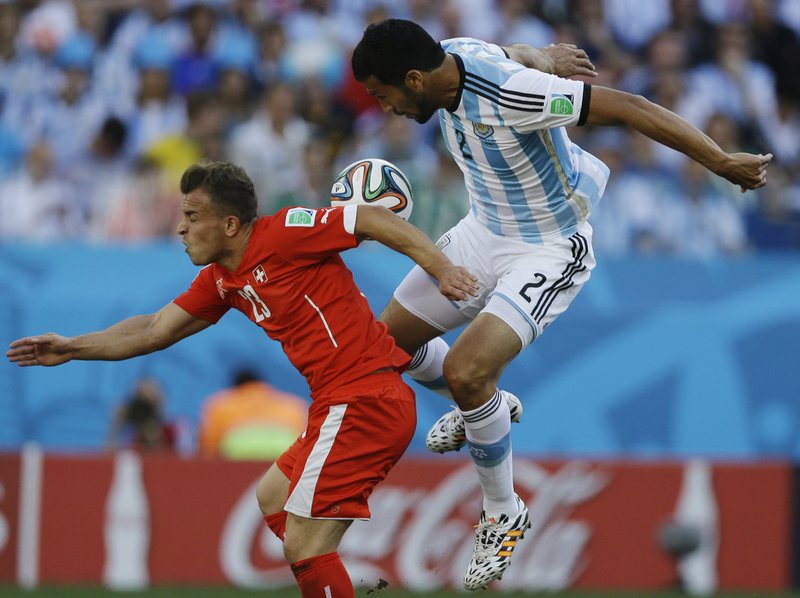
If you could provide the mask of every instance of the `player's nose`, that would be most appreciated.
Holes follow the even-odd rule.
[[[381,110],[385,113],[389,112],[393,110],[393,108],[390,103],[383,99],[378,99]]]

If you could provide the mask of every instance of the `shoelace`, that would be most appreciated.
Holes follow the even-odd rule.
[[[451,405],[453,409],[444,423],[444,426],[448,434],[464,434],[464,421],[456,405]]]
[[[497,550],[504,540],[507,530],[505,526],[509,521],[502,518],[497,521],[490,520],[482,522],[475,526],[476,531],[476,546],[474,553],[476,560],[493,557]]]

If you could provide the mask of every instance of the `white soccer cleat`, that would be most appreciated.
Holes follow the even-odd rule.
[[[429,430],[426,436],[426,447],[433,452],[442,453],[459,450],[466,444],[465,423],[459,408],[455,407],[451,411],[440,417]],[[512,423],[518,423],[521,419],[523,408],[520,400],[513,394],[504,390],[500,390],[501,396],[504,397],[509,407]]]
[[[477,590],[484,589],[490,582],[501,579],[505,571],[511,565],[511,557],[518,541],[523,540],[525,531],[530,527],[529,513],[528,509],[520,498],[515,496],[520,510],[512,519],[508,515],[503,514],[496,518],[487,519],[485,513],[481,511],[480,522],[476,529],[475,545],[472,558],[467,568],[464,579],[464,587],[468,590]]]

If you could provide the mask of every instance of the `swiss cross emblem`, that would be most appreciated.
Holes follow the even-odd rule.
[[[252,270],[252,273],[256,282],[260,284],[266,282],[268,278],[265,270],[262,265],[258,265],[255,269]]]

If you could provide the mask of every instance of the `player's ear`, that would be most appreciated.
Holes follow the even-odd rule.
[[[411,70],[407,71],[404,78],[404,82],[407,87],[417,92],[421,92],[424,82],[424,77],[422,72],[416,69]]]
[[[241,224],[239,218],[235,216],[231,215],[225,218],[224,229],[227,236],[231,237],[235,235],[241,228]]]

